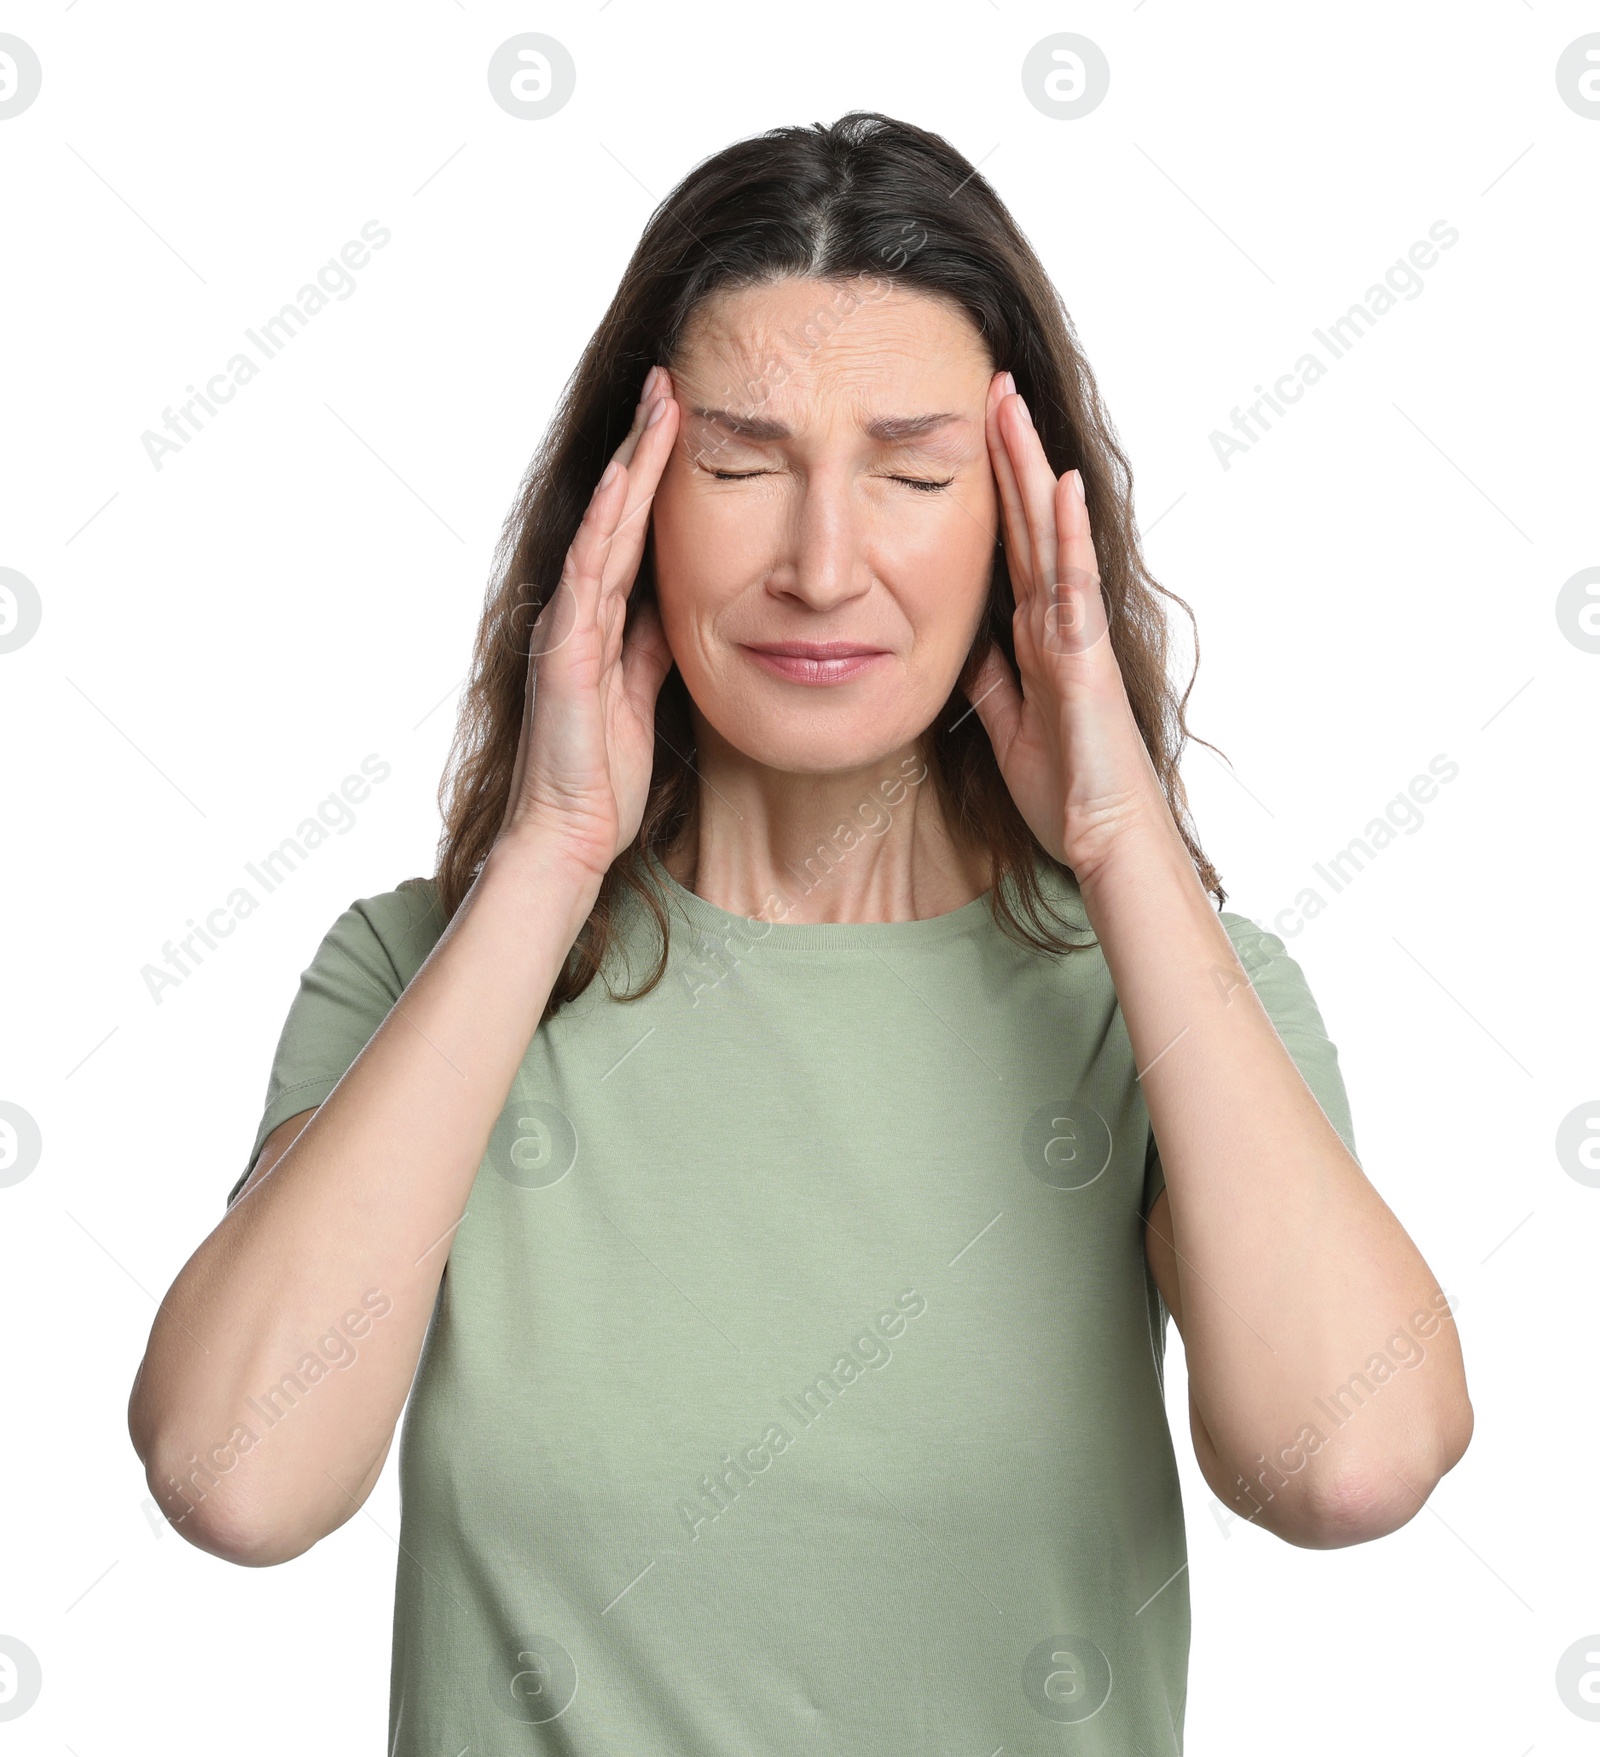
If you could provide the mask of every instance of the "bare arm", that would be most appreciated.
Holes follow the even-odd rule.
[[[246,1189],[181,1271],[158,1313],[130,1405],[130,1430],[154,1494],[176,1527],[200,1547],[234,1560],[263,1566],[298,1554],[353,1515],[376,1478],[410,1387],[449,1249],[495,1120],[560,967],[593,901],[593,888],[551,844],[498,844],[474,887],[420,971],[326,1102],[274,1131]],[[304,1356],[348,1358],[313,1384],[295,1370]],[[330,1330],[344,1339],[318,1350]]]
[[[1424,1259],[1323,1115],[1250,984],[1175,832],[1160,847],[1085,886],[1086,903],[1112,970],[1168,1177],[1146,1226],[1147,1259],[1185,1343],[1189,1363],[1192,1433],[1201,1470],[1223,1504],[1293,1544],[1323,1549],[1372,1540],[1407,1522],[1466,1449],[1473,1426],[1458,1337],[1444,1296]]]
[[[562,966],[612,861],[637,835],[652,767],[655,698],[672,659],[653,606],[645,603],[624,637],[624,610],[643,547],[650,503],[676,431],[676,405],[658,383],[664,418],[647,427],[644,403],[614,457],[621,469],[591,500],[555,592],[534,626],[522,731],[502,830],[471,889],[418,973],[322,1106],[275,1129],[245,1189],[177,1276],[158,1312],[129,1403],[129,1431],[155,1496],[176,1528],[199,1547],[244,1565],[268,1565],[295,1557],[352,1516],[377,1479],[409,1391],[450,1248],[490,1135]],[[308,1384],[296,1368],[311,1353],[339,1363]]]
[[[1113,613],[1119,602],[1100,575],[1088,505],[1099,489],[1074,468],[1058,476],[1008,372],[991,381],[987,431],[1005,519],[1005,563],[1014,591],[1013,664],[994,643],[966,685],[1017,807],[1044,848],[1073,872],[1115,989],[1168,1183],[1146,1228],[1148,1259],[1187,1346],[1197,1459],[1222,1499],[1295,1544],[1327,1548],[1380,1536],[1410,1519],[1469,1444],[1473,1421],[1456,1330],[1434,1274],[1321,1110],[1250,983],[1197,871],[1122,675]]]

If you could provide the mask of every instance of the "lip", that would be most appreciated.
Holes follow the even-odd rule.
[[[890,657],[887,651],[847,641],[815,642],[785,641],[744,645],[743,650],[763,668],[788,680],[811,685],[830,685],[858,676],[876,662]]]

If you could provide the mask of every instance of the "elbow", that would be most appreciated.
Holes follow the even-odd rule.
[[[150,1471],[148,1479],[169,1525],[197,1549],[237,1566],[252,1568],[272,1567],[294,1559],[312,1547],[316,1537],[292,1535],[255,1518],[237,1504],[214,1493],[192,1500],[185,1491],[168,1486],[159,1488],[155,1471]]]
[[[159,1437],[139,1449],[151,1495],[171,1528],[197,1549],[240,1567],[265,1568],[292,1560],[311,1548],[322,1533],[291,1530],[264,1515],[243,1491],[244,1485],[197,1467],[192,1450],[180,1457],[182,1446],[164,1446]]]
[[[1279,1534],[1296,1547],[1312,1549],[1335,1549],[1371,1542],[1394,1532],[1415,1517],[1435,1484],[1417,1481],[1410,1471],[1404,1477],[1391,1472],[1386,1480],[1380,1471],[1362,1471],[1326,1477],[1311,1485],[1296,1518],[1281,1529]]]
[[[142,1363],[129,1398],[127,1425],[132,1447],[144,1468],[149,1492],[170,1527],[198,1550],[243,1567],[269,1567],[288,1561],[308,1551],[324,1532],[289,1529],[265,1516],[248,1488],[248,1470],[241,1471],[242,1451],[225,1444],[201,1448],[159,1403]]]
[[[1307,1486],[1295,1518],[1280,1528],[1280,1535],[1299,1548],[1332,1549],[1370,1542],[1393,1533],[1416,1517],[1443,1477],[1463,1458],[1475,1424],[1470,1402],[1463,1393],[1459,1406],[1425,1439],[1408,1448],[1404,1458],[1386,1457],[1347,1463],[1316,1474]]]

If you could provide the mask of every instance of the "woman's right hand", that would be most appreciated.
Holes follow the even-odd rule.
[[[596,489],[567,554],[559,583],[531,628],[524,716],[510,793],[498,842],[530,832],[545,837],[598,881],[638,832],[653,768],[655,701],[673,660],[654,602],[642,604],[624,641],[625,612],[646,540],[653,497],[676,436],[679,415],[668,372],[653,366],[627,434]]]

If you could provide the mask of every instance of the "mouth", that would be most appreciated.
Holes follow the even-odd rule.
[[[772,673],[788,680],[811,685],[832,684],[850,679],[891,656],[887,650],[846,641],[820,642],[783,641],[779,642],[745,644],[742,649],[756,663]]]

